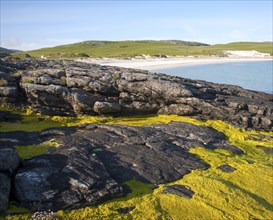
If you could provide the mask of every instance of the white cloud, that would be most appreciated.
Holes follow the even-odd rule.
[[[21,47],[23,42],[16,38],[11,38],[11,39],[4,41],[1,42],[1,46],[7,48],[11,49],[16,48],[17,48]]]
[[[1,42],[1,47],[7,48],[10,49],[26,50],[30,50],[37,49],[41,47],[39,44],[35,43],[24,42],[15,38],[14,38],[4,41]]]
[[[84,40],[80,39],[59,39],[55,38],[45,39],[36,40],[32,42],[30,42],[22,41],[16,38],[10,38],[12,39],[5,40],[1,42],[1,47],[7,48],[10,49],[16,49],[25,51],[38,49],[46,47],[51,47],[66,44],[74,43],[79,42]]]

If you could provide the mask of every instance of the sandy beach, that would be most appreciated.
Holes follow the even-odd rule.
[[[98,59],[92,58],[85,58],[78,61],[94,63],[102,65],[117,66],[129,68],[134,68],[146,70],[154,70],[182,66],[197,65],[212,64],[216,63],[239,62],[267,61],[272,61],[273,57],[268,54],[260,53],[256,51],[226,51],[226,57],[220,57],[212,56],[206,57],[202,56],[194,57],[190,56],[188,57],[177,57],[157,58],[146,56],[139,58],[129,58],[125,59],[111,58],[102,58]]]

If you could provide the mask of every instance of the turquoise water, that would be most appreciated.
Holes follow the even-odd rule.
[[[216,83],[237,85],[247,89],[253,90],[260,91],[272,94],[273,92],[273,61],[259,61],[257,62],[236,62],[232,63],[210,64],[202,65],[184,66],[172,68],[160,69],[152,70],[155,72],[165,73],[170,75],[199,80],[203,80],[212,82]]]

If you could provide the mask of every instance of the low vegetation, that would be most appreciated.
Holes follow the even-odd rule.
[[[156,124],[169,123],[173,121],[190,123],[199,126],[208,126],[224,133],[228,141],[233,145],[243,150],[244,154],[236,155],[226,150],[221,149],[211,150],[196,146],[189,151],[194,154],[212,166],[207,170],[195,170],[181,179],[171,183],[159,185],[155,190],[154,186],[133,180],[124,183],[133,191],[122,198],[116,199],[94,207],[88,207],[76,210],[59,211],[53,215],[60,219],[175,219],[183,219],[187,220],[200,219],[273,219],[273,210],[272,206],[273,202],[273,171],[272,167],[273,161],[272,155],[266,153],[261,147],[273,148],[273,132],[247,131],[234,127],[221,121],[216,121],[212,120],[202,121],[191,118],[173,115],[156,115],[118,118],[85,116],[79,116],[75,118],[69,117],[49,116],[37,115],[28,110],[23,115],[23,120],[16,122],[0,122],[0,131],[4,132],[17,130],[32,131],[39,131],[45,128],[63,126],[75,126],[80,124],[95,123],[118,124],[133,126],[142,126]],[[165,186],[175,184],[181,184],[190,187],[195,193],[192,199],[188,199],[174,195],[161,193]],[[227,163],[238,170],[231,173],[227,173],[223,172],[216,167]],[[29,214],[7,217],[7,219],[28,219],[33,215]],[[122,214],[117,211],[119,208],[135,207],[127,214]],[[20,152],[22,158],[30,157],[31,150],[35,148],[33,146],[26,148],[27,156],[25,156],[25,152]],[[13,201],[10,205],[9,213],[14,213],[19,209]],[[50,146],[47,144],[43,143],[43,146]],[[36,152],[31,156],[37,155]]]
[[[16,146],[16,150],[19,156],[22,160],[27,159],[31,157],[43,154],[48,152],[50,149],[59,147],[60,145],[52,139],[53,140],[46,141],[40,144],[36,145],[18,146]]]
[[[273,42],[238,42],[226,44],[209,45],[195,42],[179,41],[147,41],[90,41],[47,48],[24,52],[14,53],[13,56],[16,57],[24,58],[27,52],[31,57],[42,58],[57,59],[68,58],[72,59],[77,58],[91,57],[95,58],[104,57],[120,57],[120,58],[141,56],[144,55],[148,55],[160,57],[169,56],[210,56],[212,55],[223,56],[223,50],[255,50],[260,52],[273,54]]]

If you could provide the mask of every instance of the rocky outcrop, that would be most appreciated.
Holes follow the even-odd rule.
[[[2,104],[26,104],[31,106],[34,110],[45,114],[56,115],[97,114],[119,115],[138,114],[174,114],[190,116],[202,119],[220,119],[239,127],[269,130],[273,131],[273,96],[268,94],[246,90],[236,86],[215,84],[203,81],[198,81],[159,74],[153,74],[146,71],[131,69],[97,65],[93,64],[62,60],[44,60],[30,59],[18,60],[0,59],[0,77],[3,82],[0,86],[0,96]]]
[[[186,123],[172,123],[165,125],[158,125],[139,127],[132,127],[116,125],[83,125],[76,127],[47,129],[40,132],[31,132],[17,131],[0,133],[0,212],[6,211],[10,195],[24,207],[39,210],[47,210],[70,209],[98,204],[109,199],[121,196],[129,191],[122,183],[133,179],[155,185],[171,182],[180,179],[185,175],[196,169],[207,169],[211,166],[190,153],[189,149],[197,146],[209,149],[224,149],[236,154],[244,154],[242,150],[229,144],[224,134],[208,127],[191,125]],[[214,84],[202,81],[197,81],[139,70],[105,66],[62,60],[55,61],[30,59],[19,60],[5,59],[0,59],[0,105],[31,106],[35,111],[51,115],[74,115],[78,114],[107,115],[115,116],[133,114],[173,114],[190,116],[200,119],[220,119],[239,127],[269,130],[273,131],[273,95],[246,90],[235,86]],[[58,149],[51,149],[48,153],[30,158],[20,162],[14,147],[39,144],[54,138],[62,147]],[[194,195],[193,191],[187,187],[180,185],[170,185],[165,188],[164,192],[190,198]],[[20,115],[10,113],[6,111],[0,111],[0,121],[17,121],[22,119]],[[225,172],[232,172],[237,169],[226,164],[217,168]],[[124,207],[116,211],[120,213],[128,213],[135,207]],[[268,150],[264,145],[262,150]],[[262,136],[258,138],[268,138]]]
[[[11,190],[11,181],[13,173],[15,172],[19,165],[20,160],[18,155],[14,149],[10,148],[2,148],[2,145],[0,148],[0,213],[6,210],[8,207],[9,198]]]
[[[230,145],[225,139],[225,135],[208,127],[191,125],[186,123],[171,123],[167,125],[157,125],[141,127],[132,127],[117,125],[82,125],[77,128],[50,129],[40,132],[25,132],[21,135],[17,132],[7,132],[0,134],[2,139],[11,139],[15,134],[19,145],[23,142],[30,144],[38,140],[41,141],[54,138],[62,147],[43,155],[37,156],[24,160],[15,174],[13,196],[22,206],[33,209],[46,210],[70,209],[92,205],[123,195],[126,191],[121,184],[132,179],[156,185],[174,181],[196,169],[208,169],[210,166],[189,152],[190,148],[198,146],[210,149],[222,148],[237,154],[243,154],[242,150]]]

